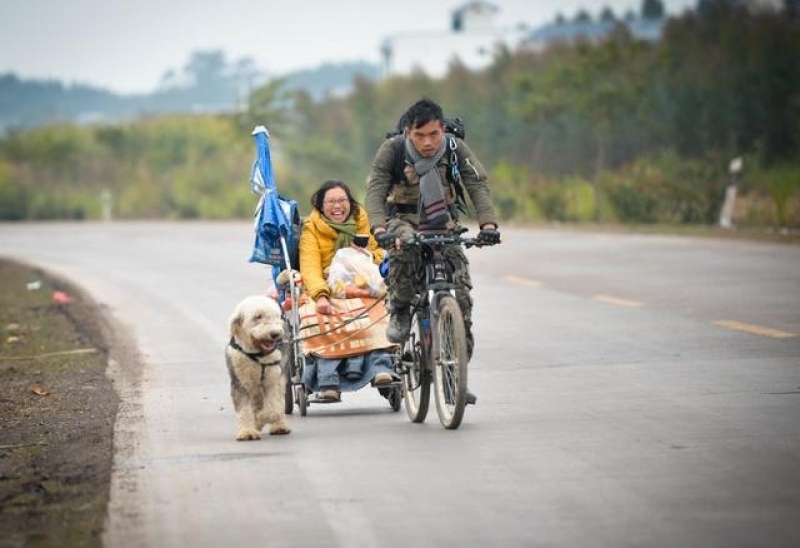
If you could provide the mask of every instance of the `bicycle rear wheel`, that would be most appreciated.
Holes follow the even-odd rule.
[[[455,298],[450,295],[443,295],[438,302],[438,317],[435,335],[437,339],[434,343],[433,370],[434,390],[439,418],[442,425],[447,429],[457,429],[463,418],[467,397],[467,367],[468,359],[466,335],[462,313]]]
[[[425,343],[425,333],[419,322],[419,315],[415,313],[412,317],[412,327],[411,334],[403,345],[400,358],[402,363],[403,391],[403,397],[407,414],[410,420],[415,423],[421,423],[425,421],[429,409],[431,376],[428,348]]]

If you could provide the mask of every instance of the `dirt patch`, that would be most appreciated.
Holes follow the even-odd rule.
[[[119,407],[119,400],[107,371],[111,337],[105,312],[78,289],[39,270],[15,263],[0,261],[0,436],[0,548],[31,546],[91,547],[103,545],[101,537],[109,500],[115,418]]]

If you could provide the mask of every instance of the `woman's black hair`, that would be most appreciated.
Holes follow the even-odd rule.
[[[350,216],[354,216],[358,213],[360,205],[358,203],[353,197],[349,186],[341,180],[329,179],[323,183],[320,187],[311,197],[311,205],[321,213],[324,211],[323,204],[327,191],[333,188],[341,188],[345,192],[350,204]]]

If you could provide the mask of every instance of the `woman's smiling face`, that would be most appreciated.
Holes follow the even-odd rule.
[[[351,204],[344,189],[339,187],[335,187],[327,190],[324,197],[323,204],[323,214],[330,219],[336,222],[344,222],[349,217],[351,210]]]

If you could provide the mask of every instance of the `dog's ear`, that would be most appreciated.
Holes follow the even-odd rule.
[[[236,311],[233,313],[229,319],[229,326],[230,334],[233,336],[240,330],[244,321],[244,316],[241,310],[237,307]]]

